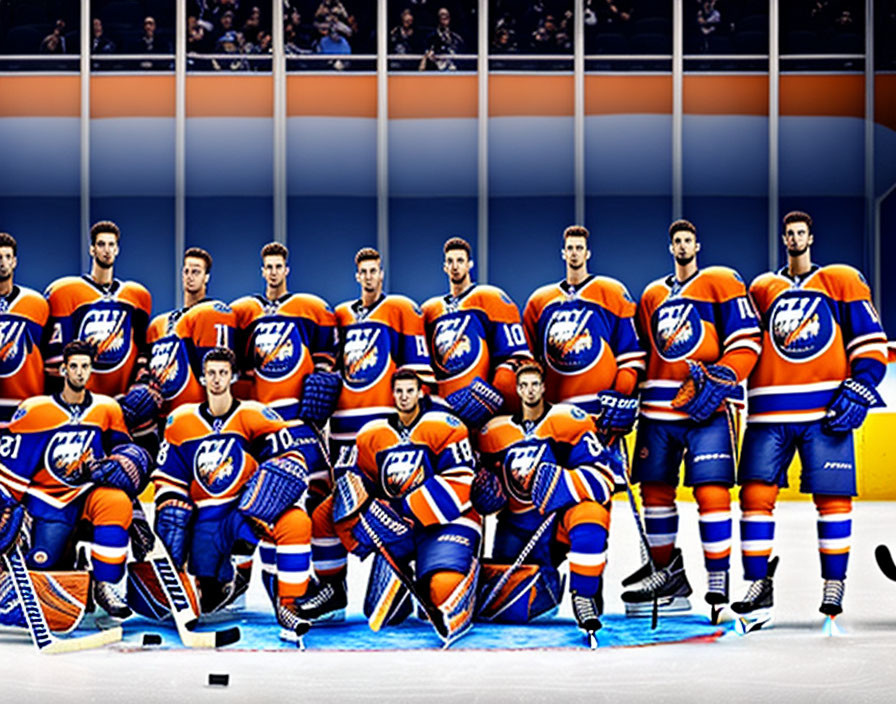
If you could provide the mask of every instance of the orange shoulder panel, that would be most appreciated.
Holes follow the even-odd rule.
[[[241,329],[245,328],[264,311],[258,299],[251,295],[240,298],[229,304],[234,314],[237,327]]]
[[[82,278],[75,276],[69,276],[57,280],[51,283],[47,290],[46,296],[48,301],[51,314],[55,317],[62,317],[70,315],[80,305],[86,301],[94,300],[99,297],[95,290],[86,283]]]
[[[870,300],[871,296],[870,288],[861,273],[856,269],[847,265],[837,264],[823,267],[817,272],[816,276],[825,291],[829,292],[837,301],[850,302],[866,300]]]
[[[710,302],[723,302],[746,295],[746,288],[744,283],[737,273],[732,269],[720,266],[713,266],[702,270],[699,276],[687,290],[687,297],[700,299]]]
[[[516,306],[506,293],[499,288],[488,285],[477,285],[473,292],[463,302],[462,308],[478,308],[485,312],[490,321],[501,323],[520,323],[520,313]]]
[[[281,309],[284,314],[294,316],[306,318],[319,324],[332,326],[336,324],[335,315],[325,300],[312,294],[299,293],[291,296]]]
[[[550,437],[562,442],[575,443],[587,432],[596,430],[594,423],[590,415],[579,409],[567,404],[557,404],[551,408],[547,416],[540,425],[538,435],[544,437]]]
[[[166,335],[167,323],[169,313],[158,315],[152,319],[147,331],[147,339],[150,344],[160,339]]]
[[[410,298],[401,295],[393,294],[388,296],[375,313],[382,311],[384,316],[383,322],[403,334],[410,335],[424,335],[424,329],[422,315],[416,305]]]
[[[119,298],[130,303],[136,308],[145,311],[148,316],[151,312],[152,300],[150,292],[142,285],[133,281],[124,281],[122,287],[118,293]]]
[[[351,308],[353,301],[347,301],[338,305],[335,311],[336,323],[341,327],[347,326],[355,322],[355,316]]]
[[[425,414],[414,429],[413,436],[417,437],[428,447],[436,453],[440,452],[448,445],[461,441],[469,436],[466,426],[452,415],[439,411],[434,411]]]
[[[357,455],[357,466],[371,479],[375,481],[378,475],[378,468],[376,462],[376,456],[380,449],[394,445],[398,439],[395,432],[385,419],[378,419],[365,424],[359,432],[356,439]]]
[[[112,397],[97,393],[92,393],[93,404],[84,419],[95,423],[105,428],[117,430],[126,434],[130,435],[124,420],[123,413],[120,406]]]
[[[46,299],[37,292],[31,289],[22,286],[20,297],[16,301],[11,312],[15,314],[24,316],[42,326],[46,324],[49,316],[49,306]]]
[[[443,296],[434,296],[427,300],[422,307],[423,318],[426,323],[432,322],[440,317],[446,312],[446,308]]]
[[[494,417],[480,432],[478,438],[478,447],[482,453],[491,454],[499,452],[514,443],[524,438],[523,433],[512,421],[509,415]]]
[[[619,317],[633,317],[636,311],[636,305],[624,285],[616,279],[602,276],[595,276],[580,292],[581,297],[596,303]]]
[[[53,400],[51,396],[37,396],[22,402],[17,410],[16,415],[21,411],[25,411],[24,415],[14,419],[8,426],[9,430],[17,433],[38,432],[61,426],[69,423],[69,417]]]
[[[165,440],[172,444],[179,445],[185,442],[208,435],[209,431],[208,425],[201,419],[197,412],[199,404],[192,403],[182,405],[173,411],[169,416],[165,430]]]
[[[773,272],[768,272],[758,276],[752,281],[749,289],[750,295],[760,312],[764,313],[769,309],[778,291],[788,286],[787,282],[782,279]]]
[[[286,427],[286,422],[263,404],[256,401],[241,401],[235,413],[229,420],[227,425],[232,427],[244,437],[251,440]]]

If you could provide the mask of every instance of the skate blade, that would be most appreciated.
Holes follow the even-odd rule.
[[[688,597],[662,597],[657,600],[658,612],[659,615],[674,615],[688,612],[692,609]],[[633,603],[625,603],[625,607],[626,617],[633,618],[652,617],[653,611],[653,601]]]
[[[304,651],[305,649],[304,640],[303,636],[299,636],[295,631],[285,628],[281,628],[279,635],[280,640],[294,644],[299,650]]]
[[[843,631],[839,627],[836,623],[834,616],[826,616],[823,626],[823,634],[827,637],[838,637],[844,635]]]
[[[736,620],[736,615],[730,609],[728,604],[722,604],[718,605],[711,605],[710,622],[713,625],[718,625],[724,623],[728,623]]]
[[[773,623],[773,615],[770,609],[759,609],[748,615],[743,615],[736,618],[735,623],[735,632],[742,636],[761,629],[765,627],[770,627]]]
[[[345,608],[341,609],[338,609],[323,615],[317,618],[313,619],[313,623],[317,624],[338,623],[344,622],[346,617],[345,614]]]
[[[586,643],[591,651],[597,650],[599,645],[596,631],[585,631]]]

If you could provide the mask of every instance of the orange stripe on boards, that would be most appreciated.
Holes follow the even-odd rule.
[[[520,116],[557,116],[572,117],[574,108],[574,80],[572,76],[492,75],[489,79],[489,117]]]
[[[862,118],[864,114],[864,78],[862,74],[853,75],[782,75],[780,79],[780,115],[785,116],[837,116]]]
[[[62,76],[0,76],[0,117],[80,117],[80,80],[78,74]]]
[[[875,75],[875,121],[884,126],[896,131],[896,75]]]
[[[175,117],[175,77],[167,75],[124,76],[91,76],[91,118],[140,117]]]
[[[683,111],[687,114],[730,115],[752,115],[767,116],[769,107],[768,96],[769,85],[767,76],[736,76],[730,75],[718,76],[696,75],[685,75],[683,81]]]
[[[585,115],[626,114],[672,114],[672,91],[673,85],[671,76],[612,76],[585,75]]]
[[[212,76],[186,76],[186,117],[273,117],[273,81],[271,76],[232,75]]]
[[[305,116],[358,117],[375,118],[377,113],[377,76],[357,76],[342,74],[324,76],[312,75],[291,75],[287,77],[287,113],[289,117]]]
[[[389,119],[440,118],[476,118],[478,113],[478,89],[476,76],[440,75],[393,75],[389,77],[388,89],[389,97]]]

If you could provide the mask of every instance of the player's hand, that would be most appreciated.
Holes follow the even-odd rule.
[[[828,408],[823,424],[823,429],[830,433],[845,433],[860,428],[870,408],[884,406],[885,404],[877,389],[854,378],[846,378],[837,390]]]

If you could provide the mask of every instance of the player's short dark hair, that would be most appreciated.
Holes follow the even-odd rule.
[[[812,231],[813,221],[810,215],[803,211],[794,210],[787,213],[783,218],[783,224],[785,231],[787,225],[794,223],[801,222],[806,223],[807,226],[810,232]]]
[[[204,356],[202,362],[202,369],[204,374],[205,368],[207,363],[213,361],[223,361],[229,363],[233,372],[237,372],[237,366],[235,354],[229,348],[223,347],[215,347],[207,352]]]
[[[695,225],[691,222],[685,219],[677,219],[669,227],[669,237],[671,242],[676,232],[685,231],[692,233],[697,238],[697,230]]]
[[[263,259],[268,256],[281,256],[285,261],[288,260],[289,252],[286,246],[277,242],[270,242],[261,248],[261,258]]]
[[[468,259],[472,259],[472,252],[470,244],[464,239],[460,237],[452,237],[446,241],[443,248],[443,252],[446,254],[452,250],[462,250],[466,252]]]
[[[65,345],[63,349],[63,364],[67,364],[69,359],[73,356],[80,355],[87,355],[93,363],[95,356],[95,348],[93,344],[84,340],[73,340]]]
[[[357,252],[354,258],[355,265],[358,266],[363,262],[372,260],[381,261],[380,253],[376,249],[369,247],[364,247]]]
[[[101,234],[114,234],[117,242],[120,241],[120,229],[114,222],[105,220],[94,223],[90,230],[91,244],[95,246],[97,238]]]
[[[545,378],[544,368],[538,362],[533,359],[526,359],[519,364],[514,371],[517,382],[523,374],[530,373],[537,373],[543,382]]]
[[[582,237],[588,240],[590,236],[589,230],[583,226],[577,225],[572,225],[565,228],[563,232],[564,244],[569,237]]]
[[[391,377],[391,388],[394,389],[397,382],[403,380],[416,380],[418,388],[422,388],[422,380],[416,371],[407,367],[401,367],[394,372]]]
[[[8,247],[12,248],[14,257],[17,253],[17,242],[14,237],[10,234],[5,232],[0,232],[0,247]]]
[[[189,247],[184,254],[184,262],[188,258],[195,258],[203,260],[205,264],[205,273],[209,274],[212,267],[212,256],[204,249],[197,247]]]

